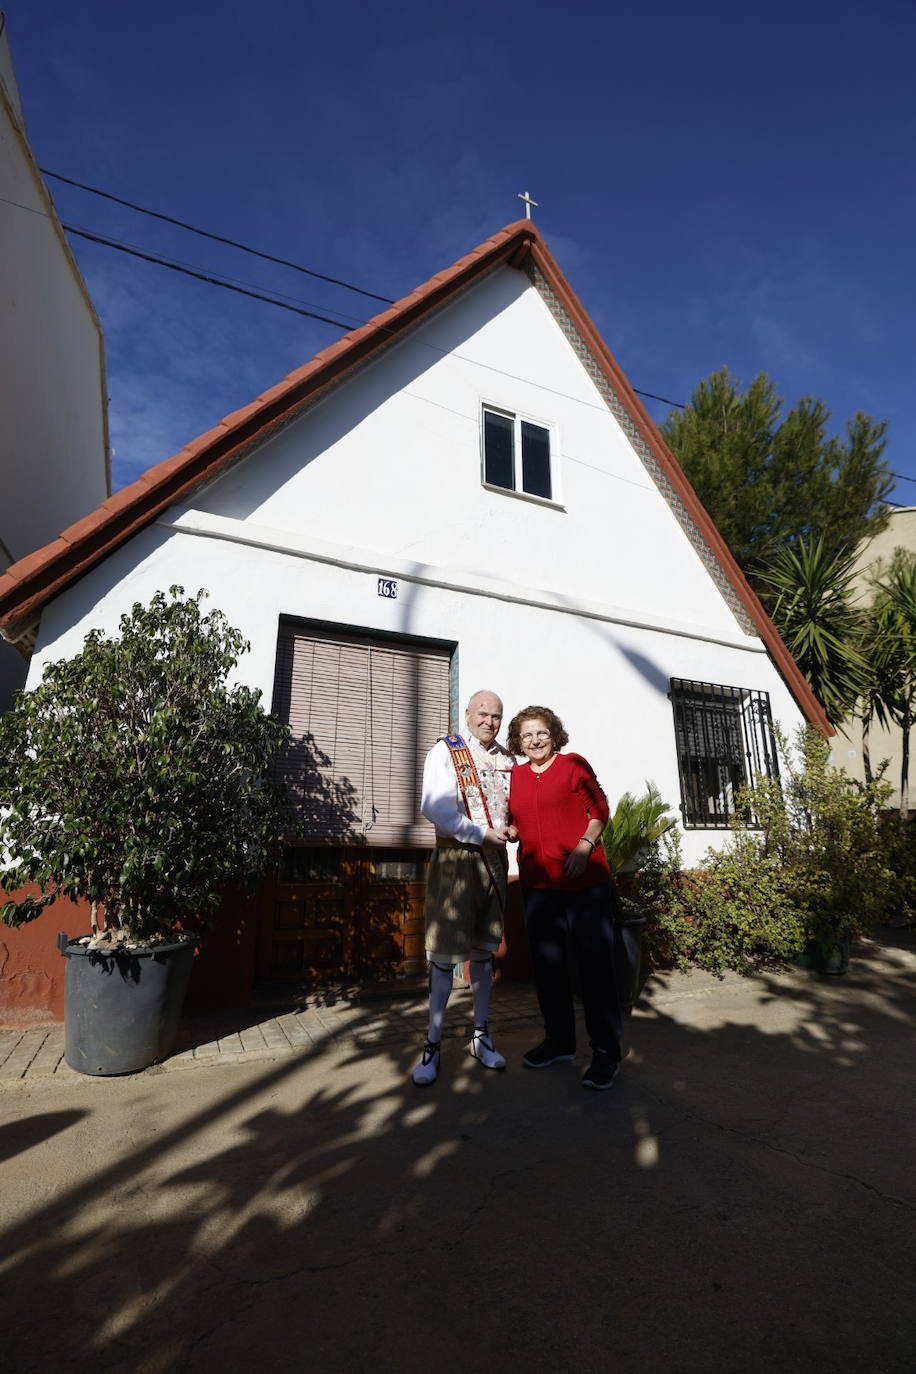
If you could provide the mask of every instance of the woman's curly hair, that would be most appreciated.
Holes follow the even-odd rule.
[[[507,744],[509,751],[518,756],[525,754],[520,738],[522,721],[534,719],[542,721],[545,728],[549,730],[554,749],[559,750],[568,743],[569,737],[561,720],[551,709],[542,706],[531,705],[518,712],[512,719],[508,727]]]

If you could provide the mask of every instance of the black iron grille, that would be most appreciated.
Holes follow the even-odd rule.
[[[735,816],[735,798],[738,790],[761,774],[772,778],[779,775],[769,696],[767,692],[671,678],[671,692],[681,793],[681,809],[685,828],[729,828]],[[753,824],[753,814],[744,817]]]

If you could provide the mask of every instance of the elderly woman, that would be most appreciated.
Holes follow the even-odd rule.
[[[510,838],[520,840],[518,859],[527,933],[532,955],[539,1006],[544,1020],[545,1040],[523,1056],[526,1067],[541,1068],[574,1058],[576,1043],[575,1017],[568,965],[568,945],[571,940],[580,974],[586,1024],[594,1056],[582,1080],[583,1087],[601,1090],[612,1086],[620,1060],[621,1016],[616,988],[610,874],[600,838],[609,814],[608,802],[589,763],[578,754],[561,752],[569,738],[559,717],[547,707],[529,706],[513,717],[508,730],[508,749],[528,761],[512,769],[509,802]]]

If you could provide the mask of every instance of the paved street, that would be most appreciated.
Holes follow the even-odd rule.
[[[830,979],[792,970],[745,979],[666,974],[652,979],[629,1025],[630,1054],[612,1091],[588,1094],[578,1084],[586,1059],[534,1073],[519,1064],[539,1030],[529,988],[497,987],[491,1025],[511,1064],[505,1074],[487,1073],[466,1052],[469,998],[457,993],[439,1082],[421,1091],[408,1081],[424,1026],[419,996],[362,1004],[316,999],[290,1012],[187,1024],[188,1043],[169,1063],[120,1079],[91,1079],[59,1069],[59,1032],[31,1031],[8,1040],[0,1098],[0,1318],[5,1372],[184,1371],[387,1371],[690,1371],[912,1371],[916,1345],[914,1123],[916,1088],[916,953],[909,935],[858,951],[847,976]]]

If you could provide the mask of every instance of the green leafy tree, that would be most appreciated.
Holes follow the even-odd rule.
[[[179,919],[200,919],[216,906],[226,883],[253,881],[265,870],[287,822],[283,789],[271,780],[271,764],[288,739],[288,727],[261,710],[259,693],[243,686],[228,687],[227,677],[249,646],[218,610],[202,614],[203,593],[187,599],[179,586],[122,616],[117,638],[90,631],[78,656],[48,665],[39,687],[19,695],[15,706],[0,719],[0,851],[6,856],[0,888],[9,895],[27,883],[38,884],[42,895],[18,897],[0,906],[0,919],[13,926],[32,919],[59,896],[88,899],[95,913],[103,911],[106,934],[139,943],[170,935]]]
[[[821,401],[805,397],[786,413],[771,378],[761,372],[743,392],[726,367],[700,382],[685,410],[671,412],[661,428],[665,438],[742,569],[757,588],[757,574],[785,543],[794,544],[803,537],[819,536],[829,551],[853,547],[864,537],[875,534],[888,523],[882,504],[894,484],[883,457],[887,425],[859,411],[847,422],[845,438],[828,435],[829,413]]]
[[[863,628],[863,615],[852,603],[852,585],[855,574],[855,555],[845,551],[831,551],[821,538],[801,537],[795,546],[783,545],[758,577],[769,593],[773,620],[832,723],[839,724],[853,709],[858,698],[868,691],[873,676],[870,664],[857,647]]]

